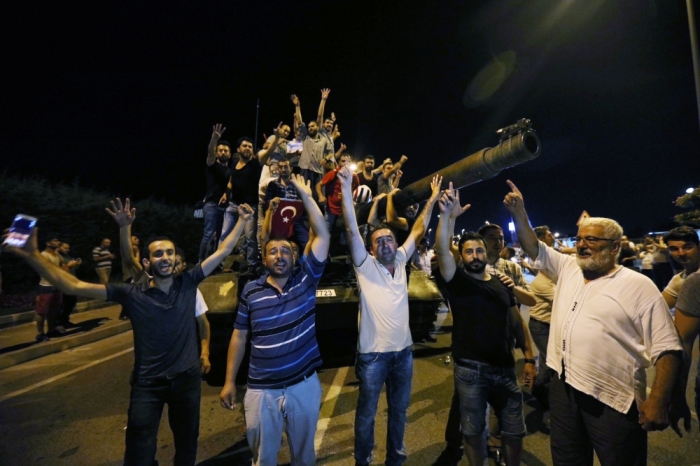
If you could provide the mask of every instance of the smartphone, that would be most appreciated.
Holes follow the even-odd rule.
[[[17,214],[10,228],[9,233],[3,244],[19,248],[24,246],[37,222],[37,218],[22,214]]]

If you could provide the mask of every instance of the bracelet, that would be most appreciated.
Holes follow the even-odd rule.
[[[536,364],[536,363],[535,359],[531,359],[525,358],[524,361],[525,364],[529,364],[528,363],[532,364]]]

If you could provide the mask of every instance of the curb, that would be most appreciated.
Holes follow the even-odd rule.
[[[0,329],[8,328],[20,325],[34,321],[35,315],[35,311],[31,308],[26,311],[4,316],[0,316]],[[100,300],[91,300],[77,303],[76,306],[71,315],[92,310],[100,309],[106,307],[116,304],[117,303]]]
[[[74,336],[53,340],[47,342],[34,344],[30,347],[6,354],[0,355],[0,370],[35,359],[48,355],[58,353],[69,349],[87,344],[132,330],[131,321],[120,321],[115,324],[95,329],[85,333],[81,333]]]

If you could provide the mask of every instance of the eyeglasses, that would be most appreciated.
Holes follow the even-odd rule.
[[[602,238],[593,236],[579,237],[578,236],[572,238],[576,244],[580,243],[584,243],[589,244],[596,243],[602,241],[615,241],[615,239],[607,238]]]

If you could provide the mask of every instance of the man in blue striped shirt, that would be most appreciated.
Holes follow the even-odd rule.
[[[246,341],[250,333],[251,351],[247,390],[244,401],[247,438],[252,452],[254,465],[276,465],[283,429],[287,433],[293,465],[315,465],[314,439],[320,406],[321,387],[315,371],[322,363],[315,332],[315,292],[323,271],[330,242],[330,237],[323,215],[313,199],[310,183],[298,175],[292,175],[291,181],[304,205],[314,236],[302,267],[295,267],[291,243],[288,239],[273,238],[265,245],[264,262],[267,273],[258,279],[248,283],[243,290],[228,354],[226,381],[219,398],[224,408],[233,409],[236,405],[235,379],[245,351]]]

